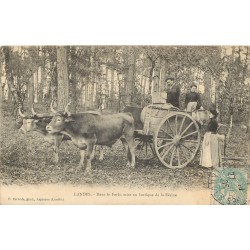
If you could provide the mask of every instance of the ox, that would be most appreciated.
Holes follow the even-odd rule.
[[[54,156],[54,163],[58,165],[59,159],[59,154],[58,156],[59,148],[60,146],[63,141],[67,141],[72,139],[69,136],[60,134],[60,133],[49,134],[47,130],[46,131],[46,126],[50,123],[53,117],[53,115],[47,113],[43,114],[39,114],[34,111],[34,107],[32,105],[32,115],[28,116],[24,114],[21,111],[19,107],[19,114],[23,119],[23,123],[20,129],[18,130],[25,134],[31,132],[37,132],[43,135],[44,136],[44,140],[51,145],[53,150]],[[104,157],[103,149],[101,146],[99,150],[100,152],[99,160],[102,161]],[[91,113],[92,112],[96,114],[100,114],[97,109],[97,111],[87,111],[87,113]],[[51,104],[51,108],[53,112],[53,110],[52,103]]]
[[[134,119],[130,113],[125,113],[109,114],[101,115],[90,113],[84,113],[72,114],[67,110],[68,104],[65,109],[65,113],[56,113],[53,118],[51,122],[47,125],[46,129],[50,134],[59,133],[69,136],[76,147],[80,149],[81,160],[80,158],[79,168],[82,168],[85,162],[85,151],[86,153],[86,164],[85,173],[90,173],[91,169],[91,162],[93,158],[94,150],[93,150],[95,145],[107,146],[111,147],[115,142],[123,137],[122,141],[125,147],[127,146],[128,150],[127,154],[129,162],[128,163],[131,167],[135,167],[135,157],[134,134]]]
[[[134,119],[134,125],[136,130],[142,130],[143,128],[143,124],[141,120],[141,113],[143,109],[142,107],[130,106],[126,106],[123,111],[123,112],[127,112],[131,113]]]
[[[24,134],[35,131],[43,135],[44,136],[44,140],[50,144],[52,146],[54,155],[54,164],[58,164],[59,160],[58,151],[62,141],[69,140],[70,140],[70,137],[57,133],[53,134],[53,135],[49,134],[46,130],[46,126],[50,123],[53,116],[54,115],[46,114],[37,114],[32,107],[32,115],[28,116],[22,113],[20,109],[19,110],[19,114],[23,119],[23,123],[20,129],[19,130]]]

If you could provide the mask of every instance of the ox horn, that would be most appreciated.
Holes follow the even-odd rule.
[[[65,110],[65,114],[68,114],[66,115],[71,116],[71,114],[69,110],[68,109],[69,105],[70,107],[71,101],[71,99],[67,105],[66,104]]]
[[[57,114],[57,112],[53,107],[53,101],[54,103],[53,99],[50,105],[50,106],[52,113]]]
[[[26,117],[22,112],[20,106],[19,108],[18,111],[19,109],[19,114],[21,117],[26,118]]]
[[[34,109],[34,102],[32,105],[31,112],[32,110],[32,115],[35,116],[37,116],[37,114]]]

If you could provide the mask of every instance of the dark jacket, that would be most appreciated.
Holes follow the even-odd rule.
[[[190,92],[186,94],[185,103],[186,108],[188,106],[186,105],[190,102],[197,102],[197,107],[195,108],[199,109],[201,106],[201,99],[199,94],[195,92]]]
[[[179,103],[180,91],[180,87],[178,86],[173,86],[172,88],[167,91],[167,98],[166,103],[169,103],[178,108],[179,108]]]

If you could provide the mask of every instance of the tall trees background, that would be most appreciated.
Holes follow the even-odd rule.
[[[242,121],[249,116],[250,55],[249,46],[230,46],[226,47],[220,46],[69,46],[63,47],[49,46],[21,47],[2,47],[0,51],[1,58],[0,62],[1,70],[1,89],[0,94],[3,101],[7,101],[11,103],[15,114],[18,107],[28,110],[34,102],[48,108],[53,99],[60,110],[71,100],[71,108],[73,112],[90,108],[111,109],[115,111],[120,111],[127,105],[135,105],[144,106],[151,102],[152,92],[162,91],[166,77],[174,77],[181,87],[181,108],[184,108],[184,97],[192,83],[196,83],[202,96],[203,106],[207,109],[213,102],[220,111],[220,118],[224,123],[229,120],[230,115],[233,115],[235,121]]]

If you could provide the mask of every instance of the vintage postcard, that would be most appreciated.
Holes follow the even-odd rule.
[[[0,204],[151,204],[250,205],[250,46],[96,46],[0,46],[1,113],[0,142]]]

